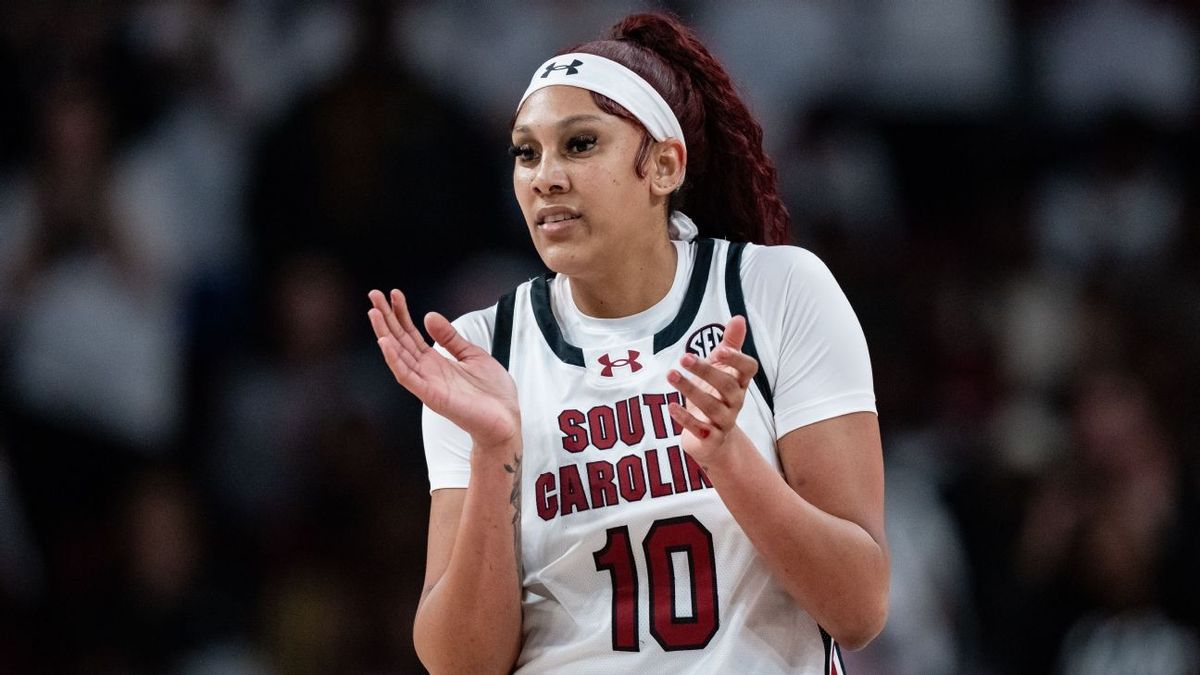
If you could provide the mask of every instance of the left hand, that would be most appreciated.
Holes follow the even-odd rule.
[[[748,387],[758,368],[758,362],[741,351],[747,332],[745,317],[735,315],[726,325],[721,342],[706,359],[687,353],[680,360],[680,365],[697,379],[692,379],[673,369],[668,371],[667,380],[686,398],[686,408],[674,403],[668,406],[669,415],[683,427],[683,449],[704,467],[721,454],[731,439],[745,435],[737,425],[737,417],[743,405]]]

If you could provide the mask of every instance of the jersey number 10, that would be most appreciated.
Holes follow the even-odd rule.
[[[654,521],[642,542],[649,585],[650,632],[662,648],[668,651],[703,649],[719,629],[719,616],[713,536],[695,517],[691,515]],[[597,571],[608,571],[612,581],[612,645],[616,651],[640,651],[638,635],[639,581],[631,540],[627,525],[608,529],[605,547],[593,553]],[[686,554],[691,593],[692,611],[690,616],[676,616],[676,582],[673,556],[676,552]]]

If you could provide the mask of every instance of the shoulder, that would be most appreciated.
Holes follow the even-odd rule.
[[[842,296],[841,289],[829,268],[815,253],[801,247],[789,245],[769,245],[747,244],[742,256],[740,276],[749,300],[759,297],[766,299],[779,298],[780,293],[789,298],[817,297],[832,294]]]
[[[459,333],[469,341],[486,349],[490,348],[496,329],[498,315],[506,297],[510,295],[521,295],[532,282],[531,280],[522,283],[503,296],[494,304],[488,307],[466,313],[453,320],[452,324]]]
[[[747,280],[763,276],[774,277],[822,277],[830,274],[827,266],[817,255],[807,249],[791,245],[763,245],[747,243],[742,258],[742,277]]]
[[[492,339],[497,311],[497,304],[489,307],[469,312],[460,316],[452,321],[454,328],[465,338],[472,343],[487,348]]]

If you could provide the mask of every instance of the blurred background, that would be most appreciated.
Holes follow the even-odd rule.
[[[860,315],[871,349],[885,450],[893,572],[891,620],[881,638],[846,659],[853,673],[1200,673],[1200,387],[1200,115],[1200,9],[1186,0],[821,0],[630,2],[173,0],[168,2],[7,0],[0,7],[0,673],[420,673],[411,645],[411,620],[421,585],[428,493],[416,401],[390,379],[365,318],[369,288],[405,288],[417,312],[435,308],[453,316],[492,304],[505,289],[541,271],[511,195],[506,125],[533,68],[556,50],[599,35],[630,9],[671,8],[696,28],[733,74],[762,123],[793,219],[792,239],[825,259]]]

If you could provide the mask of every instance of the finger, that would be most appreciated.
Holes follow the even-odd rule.
[[[368,312],[368,317],[377,339],[381,339],[393,335],[387,325],[383,315],[379,309],[372,307]]]
[[[390,295],[391,303],[389,312],[385,314],[389,319],[389,324],[396,332],[397,337],[405,344],[409,343],[420,353],[427,351],[430,347],[423,336],[416,328],[411,319],[406,299],[402,292],[397,289],[393,289]]]
[[[673,420],[687,431],[691,432],[695,436],[701,439],[706,439],[712,434],[712,427],[708,424],[704,423],[689,411],[676,403],[673,402],[668,405],[668,412]]]
[[[395,335],[387,324],[384,314],[377,308],[373,308],[367,312],[377,338],[388,338],[396,341],[396,347],[402,353],[418,357],[423,351],[420,346],[424,344],[423,337],[420,344],[416,343],[409,334]]]
[[[720,345],[725,346],[737,351],[741,351],[747,332],[747,326],[744,316],[736,315],[726,324]]]
[[[410,332],[404,329],[404,323],[396,316],[395,304],[390,304],[385,296],[380,291],[373,291],[369,294],[374,306],[383,316],[385,325],[389,333],[397,339],[403,347],[421,353],[429,348],[420,334],[414,331]],[[407,309],[402,302],[400,306],[402,314],[407,315]]]
[[[733,368],[737,373],[736,377],[740,385],[744,389],[758,372],[759,365],[757,360],[743,352],[730,349],[726,347],[718,347],[710,357],[710,361],[714,364]]]
[[[422,355],[410,348],[405,346],[402,341],[398,342],[393,338],[388,338],[398,357],[408,369],[412,371],[416,377],[424,379],[421,370],[421,363]]]
[[[373,330],[377,340],[383,337],[390,335],[388,328],[388,323],[384,322],[383,313],[373,307],[367,311],[367,321],[371,321],[371,330]]]
[[[382,319],[388,308],[386,300],[381,292],[373,288],[367,295],[371,304],[371,309],[368,313],[373,310],[379,313]],[[390,333],[390,328],[388,328],[386,333]],[[378,331],[376,331],[379,338],[383,335],[378,335]],[[386,326],[386,320],[384,325]]]
[[[430,348],[425,339],[414,327],[409,316],[404,296],[394,289],[393,304],[389,305],[384,295],[378,291],[372,291],[369,295],[375,308],[380,314],[388,333],[398,340],[399,346],[418,355],[422,354]],[[376,327],[377,336],[382,336]]]
[[[413,380],[417,379],[417,375],[406,360],[401,356],[401,351],[397,346],[393,337],[381,337],[376,341],[389,368],[398,382],[411,390]]]
[[[396,317],[392,306],[382,292],[373,289],[369,294],[373,307],[379,312],[383,318],[388,333],[398,338],[404,334],[401,324]]]
[[[424,337],[420,334],[415,332],[404,332],[393,336],[396,340],[403,353],[410,354],[415,358],[419,358],[423,354],[431,349],[430,345],[426,342]]]
[[[730,407],[723,401],[703,390],[694,382],[685,377],[680,373],[672,369],[668,371],[667,378],[669,383],[683,394],[689,405],[700,411],[709,419],[711,424],[719,428],[724,428],[726,419],[729,415]]]
[[[424,402],[430,390],[430,381],[423,376],[420,371],[420,363],[414,355],[399,348],[393,338],[385,338],[377,341],[387,363],[397,382]],[[436,358],[443,358],[439,354]]]
[[[732,405],[741,400],[745,386],[740,383],[739,378],[724,369],[720,368],[705,360],[697,358],[694,354],[687,353],[681,359],[681,365],[690,372],[705,381],[717,391],[725,402]]]
[[[486,354],[483,350],[461,336],[444,316],[436,312],[431,312],[425,315],[425,327],[433,339],[450,353],[456,359],[460,361],[470,357]]]
[[[411,318],[410,312],[407,305],[406,297],[399,289],[393,289],[391,293],[392,304],[396,315],[403,329],[411,335],[416,336],[418,341],[424,344],[424,338],[420,334]]]

